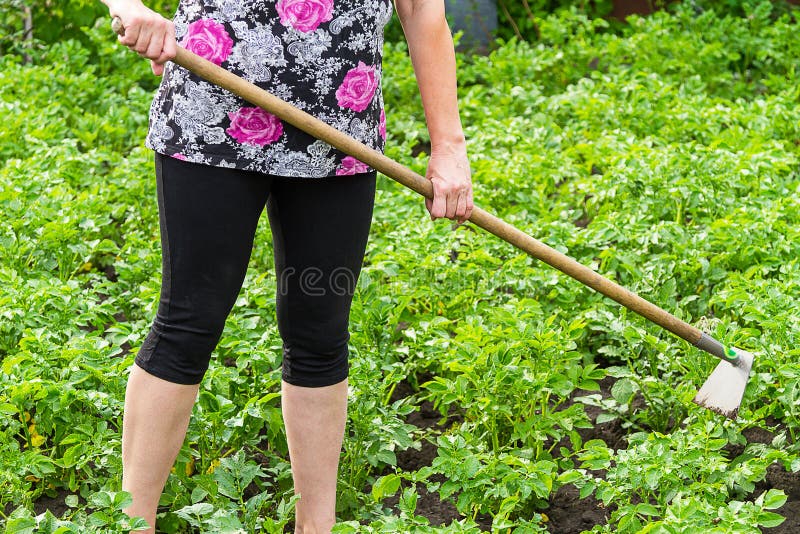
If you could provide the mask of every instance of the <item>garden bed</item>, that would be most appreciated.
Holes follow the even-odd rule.
[[[800,125],[797,22],[764,8],[744,19],[681,8],[636,19],[622,31],[610,31],[606,21],[565,12],[542,19],[539,43],[506,43],[486,57],[459,56],[459,92],[478,204],[711,334],[757,355],[738,421],[722,418],[690,402],[717,361],[472,226],[429,221],[417,195],[381,178],[369,247],[353,304],[349,419],[340,468],[337,532],[597,532],[681,531],[792,532],[800,528],[800,412],[799,319],[795,309],[800,296]],[[119,492],[121,418],[127,372],[157,308],[161,265],[152,154],[142,146],[154,81],[145,62],[118,47],[104,27],[85,31],[84,41],[66,41],[38,51],[31,66],[10,54],[0,59],[0,102],[8,112],[0,133],[0,506],[8,532],[125,532],[125,495]],[[281,532],[293,525],[292,486],[280,409],[280,341],[274,316],[272,245],[264,218],[246,279],[206,377],[186,438],[160,504],[161,532]],[[424,173],[427,137],[410,64],[403,44],[387,44],[383,82],[389,132],[388,155]]]

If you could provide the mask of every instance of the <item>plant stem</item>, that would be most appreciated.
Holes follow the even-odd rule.
[[[498,3],[500,6],[502,11],[512,27],[516,36],[519,40],[523,41],[525,40],[520,31],[518,26],[511,15],[503,0],[499,0]]]
[[[534,30],[536,37],[537,41],[541,41],[541,30],[536,22],[535,17],[531,9],[527,0],[522,0],[523,5],[528,15]]]
[[[394,382],[390,388],[388,392],[385,397],[385,399],[383,403],[384,405],[388,405],[394,392],[398,382]]]
[[[23,25],[24,29],[23,38],[24,47],[26,50],[31,48],[33,37],[33,26],[32,11],[30,6],[24,3],[22,7],[23,13]],[[23,63],[28,64],[32,63],[32,58],[27,51],[23,55]]]

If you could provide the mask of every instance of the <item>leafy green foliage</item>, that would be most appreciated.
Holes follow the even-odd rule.
[[[595,19],[604,18],[611,21],[611,25],[617,30],[625,31],[625,21],[611,20],[615,4],[624,6],[627,2],[612,0],[523,0],[519,1],[497,0],[499,24],[496,36],[506,41],[517,39],[530,42],[541,40],[543,35],[541,27],[548,15],[567,12]],[[760,17],[764,15],[773,18],[796,12],[796,6],[786,0],[767,2],[760,0],[693,0],[689,1],[651,0],[638,6],[646,12],[653,10],[681,11],[686,3],[696,13],[710,13],[716,17],[731,16],[734,20],[755,15]]]
[[[726,342],[758,354],[738,422],[725,421],[689,402],[717,362],[607,300],[468,225],[430,224],[417,195],[380,180],[369,250],[352,308],[349,420],[340,469],[337,532],[478,532],[490,525],[497,531],[544,532],[558,489],[568,485],[606,505],[610,521],[593,532],[751,532],[781,523],[786,494],[763,486],[770,468],[800,472],[800,384],[797,301],[800,297],[800,132],[797,21],[759,2],[743,19],[699,8],[696,2],[647,18],[631,18],[628,27],[610,32],[609,23],[571,10],[536,19],[542,38],[535,43],[507,42],[487,57],[459,56],[459,94],[479,204]],[[120,491],[120,433],[126,374],[157,306],[161,262],[151,154],[142,146],[151,94],[158,81],[141,59],[118,47],[103,25],[80,30],[80,37],[37,49],[36,63],[24,66],[13,53],[0,58],[0,105],[6,111],[0,133],[0,516],[6,532],[125,532],[142,524],[122,514],[127,496]],[[243,287],[206,375],[184,443],[161,500],[157,527],[164,532],[282,532],[292,519],[295,500],[280,410],[280,340],[274,318],[272,252],[268,229],[262,226]],[[390,136],[387,154],[424,173],[427,133],[405,45],[387,43],[384,85]],[[419,502],[431,494],[454,505],[458,515],[448,525],[432,526]],[[61,516],[33,511],[43,497],[62,500],[67,509]],[[436,452],[428,465],[410,467],[402,458],[430,446]],[[438,411],[442,421],[423,428],[410,424],[419,409]],[[769,430],[771,439],[748,442],[749,430]],[[618,441],[602,432],[618,428]]]
[[[93,26],[99,18],[101,24],[108,24],[109,9],[98,0],[0,0],[0,9],[3,13],[3,17],[0,21],[0,53],[16,53],[41,51],[48,45],[70,39],[75,39],[94,51],[92,40],[86,37],[83,28]],[[169,18],[175,11],[178,3],[174,0],[146,0],[144,5]],[[24,21],[26,7],[30,12],[30,20],[33,29],[28,36],[24,35]],[[26,38],[34,42],[34,50],[27,49],[24,42]]]

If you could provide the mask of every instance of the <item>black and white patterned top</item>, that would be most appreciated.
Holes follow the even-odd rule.
[[[392,0],[181,0],[174,20],[179,44],[294,105],[379,151],[384,149],[386,130],[381,89],[381,65],[384,27],[392,16]],[[180,159],[217,166],[251,170],[280,176],[319,177],[367,172],[369,167],[232,94],[207,82],[171,62],[166,66],[161,84],[150,108],[150,126],[145,145],[157,152]]]

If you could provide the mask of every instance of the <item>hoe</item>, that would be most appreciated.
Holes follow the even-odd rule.
[[[721,360],[694,398],[694,403],[735,420],[742,400],[754,359],[753,354],[740,349],[727,347],[709,335],[525,233],[508,223],[476,206],[469,221],[591,288]],[[173,62],[212,83],[229,91],[262,108],[268,112],[376,169],[387,176],[427,198],[433,198],[433,188],[429,181],[415,172],[238,76],[179,46]],[[124,36],[124,29],[120,19],[116,17],[112,20],[112,30]]]

